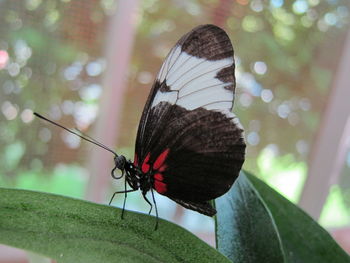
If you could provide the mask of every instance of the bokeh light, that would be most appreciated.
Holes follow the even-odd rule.
[[[293,11],[297,14],[302,14],[306,12],[307,12],[308,8],[308,2],[305,0],[298,0],[293,3]]]
[[[17,117],[18,111],[17,107],[14,106],[11,102],[7,101],[6,101],[2,103],[1,109],[3,114],[7,120],[13,120]]]
[[[5,68],[5,67],[7,64],[9,60],[9,56],[7,52],[8,51],[2,50],[0,50],[0,70],[4,68]]]
[[[21,114],[21,118],[24,123],[31,123],[29,122],[33,121],[34,117],[32,110],[28,109],[24,109]]]
[[[254,70],[257,74],[262,75],[264,75],[267,71],[267,66],[265,62],[261,61],[258,61],[254,63]]]
[[[273,100],[274,96],[273,97],[273,92],[269,89],[263,89],[261,93],[261,98],[264,102],[269,103]]]

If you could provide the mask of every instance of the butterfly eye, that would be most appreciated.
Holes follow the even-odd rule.
[[[126,158],[122,155],[118,156],[115,156],[114,159],[115,164],[118,169],[123,170],[125,169]]]

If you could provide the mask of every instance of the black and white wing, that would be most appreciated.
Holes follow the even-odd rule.
[[[201,25],[182,37],[169,53],[158,74],[144,109],[139,126],[136,142],[135,159],[134,163],[145,173],[151,174],[155,190],[184,206],[210,216],[216,213],[215,209],[211,207],[208,201],[220,196],[228,191],[237,177],[244,161],[245,149],[243,134],[243,129],[235,115],[231,111],[233,107],[235,85],[233,48],[229,38],[223,30],[213,25]]]

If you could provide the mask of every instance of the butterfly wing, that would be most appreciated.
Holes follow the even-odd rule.
[[[154,189],[161,194],[165,195],[184,206],[211,216],[217,212],[211,207],[208,201],[220,196],[228,191],[237,177],[244,161],[245,147],[243,136],[243,129],[235,115],[231,112],[233,105],[235,86],[233,49],[228,36],[222,29],[213,25],[204,25],[196,28],[182,37],[169,53],[160,70],[145,106],[139,126],[136,143],[135,164],[145,173],[151,174]]]

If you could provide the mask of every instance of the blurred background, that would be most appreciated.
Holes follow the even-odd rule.
[[[247,145],[247,157],[243,168],[253,173],[294,203],[298,204],[331,233],[343,248],[350,252],[350,78],[350,47],[349,16],[350,4],[349,0],[298,0],[294,1],[274,0],[139,0],[122,1],[111,0],[0,0],[0,156],[0,187],[28,189],[61,194],[107,204],[114,191],[123,189],[123,181],[113,181],[109,174],[114,161],[111,154],[64,131],[33,117],[32,112],[36,111],[70,128],[77,128],[132,160],[137,128],[144,104],[161,63],[171,48],[181,36],[199,24],[213,23],[225,29],[233,42],[236,62],[237,92],[234,111],[245,128]],[[182,208],[166,198],[156,195],[160,217],[177,223],[188,229],[210,244],[215,245],[213,219]],[[26,252],[0,245],[0,262],[28,262]],[[145,212],[149,210],[140,193],[128,194],[127,209]],[[112,205],[121,206],[124,196],[118,196]]]

